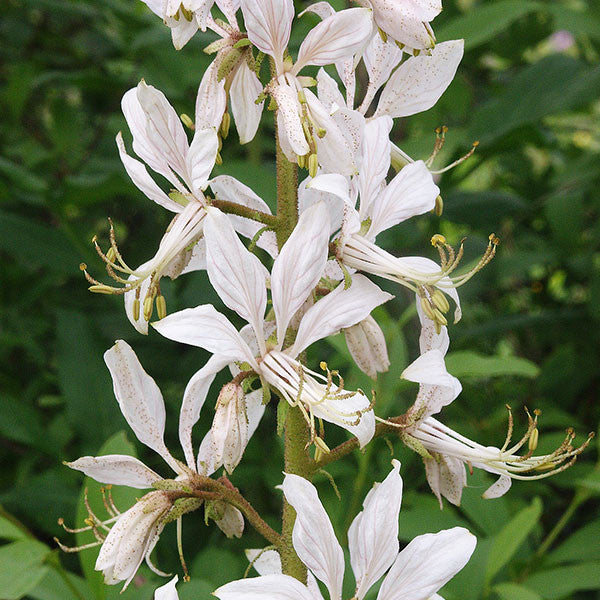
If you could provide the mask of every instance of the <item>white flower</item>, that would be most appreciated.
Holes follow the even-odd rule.
[[[398,530],[398,518],[402,495],[402,482],[397,461],[393,461],[394,468],[384,481],[373,488],[366,496],[362,511],[353,521],[348,533],[350,560],[356,583],[354,599],[362,600],[373,585],[387,572],[379,591],[378,600],[427,600],[466,565],[476,545],[476,538],[465,529],[459,527],[417,537],[399,553]],[[277,561],[272,556],[260,563],[254,563],[261,571],[270,573],[257,578],[234,581],[217,589],[213,594],[221,600],[283,600],[289,598],[304,600],[322,600],[322,596],[312,576],[323,582],[328,589],[330,600],[341,600],[344,565],[343,551],[335,536],[331,523],[312,484],[299,476],[286,474],[282,487],[286,499],[296,510],[297,516],[292,535],[294,549],[309,571],[308,585],[304,585],[294,578],[277,572]]]
[[[178,580],[178,576],[174,576],[173,579],[166,584],[156,589],[154,597],[154,600],[178,600],[178,595],[175,587]]]
[[[210,475],[223,464],[222,458],[213,458],[209,442],[202,455],[204,459],[197,468],[191,445],[191,428],[199,416],[188,411],[191,404],[199,412],[215,373],[214,362],[206,365],[202,378],[193,378],[186,388],[180,416],[180,437],[188,465],[183,464],[172,456],[164,442],[165,420],[165,407],[161,392],[154,380],[145,372],[131,347],[121,339],[103,355],[112,377],[115,396],[123,415],[138,439],[159,454],[175,472],[177,481],[185,485],[192,485],[195,475]],[[179,495],[164,491],[155,491],[147,494],[130,509],[108,521],[116,521],[103,543],[95,568],[104,572],[107,584],[123,580],[128,585],[144,558],[151,568],[160,574],[149,562],[149,556]],[[102,483],[127,486],[139,489],[160,487],[163,478],[134,457],[123,455],[84,456],[67,465]],[[244,521],[238,510],[227,504],[222,523],[216,522],[228,534],[240,536]],[[248,399],[248,427],[246,442],[253,433],[264,409],[259,399]],[[190,504],[190,510],[200,507],[201,499],[195,499],[197,504]],[[238,524],[232,531],[232,521]]]
[[[357,324],[345,329],[344,330],[345,337],[348,349],[357,366],[366,374],[375,380],[377,373],[387,371],[390,364],[384,334],[380,327],[371,315]]]
[[[331,14],[309,32],[300,47],[296,63],[283,58],[289,41],[294,12],[293,3],[289,0],[243,0],[241,5],[249,40],[260,50],[273,58],[275,66],[275,76],[265,89],[277,103],[277,119],[280,145],[289,160],[307,165],[312,174],[316,172],[317,164],[321,164],[327,170],[349,174],[356,171],[351,141],[341,122],[332,116],[315,95],[306,88],[304,79],[298,74],[305,65],[318,65],[337,64],[362,51],[372,35],[372,21],[369,9],[355,8]]]
[[[529,416],[529,426],[524,436],[517,442],[511,446],[512,416],[510,420],[509,431],[503,448],[486,447],[465,437],[430,416],[407,433],[425,449],[432,454],[432,458],[425,458],[427,478],[431,488],[441,502],[441,496],[446,497],[453,504],[460,504],[462,488],[466,485],[465,464],[500,476],[483,494],[484,499],[495,498],[503,495],[510,488],[512,479],[526,480],[544,478],[566,469],[574,463],[577,457],[588,445],[592,436],[576,449],[572,445],[575,435],[572,430],[568,431],[563,442],[552,454],[533,456],[538,437],[537,414],[533,417]],[[523,457],[516,453],[528,442],[528,452]]]
[[[150,10],[163,19],[164,23],[171,29],[173,45],[178,51],[182,48],[200,28],[203,32],[206,28],[207,20],[215,0],[141,0],[147,5]]]
[[[306,301],[321,278],[327,261],[329,233],[327,208],[319,202],[302,214],[296,227],[275,260],[270,279],[271,294],[275,323],[264,319],[267,302],[266,282],[268,274],[260,261],[243,246],[228,219],[217,209],[209,207],[205,230],[207,249],[207,270],[211,283],[226,305],[250,324],[240,335],[227,319],[208,304],[175,313],[154,324],[157,331],[169,339],[201,347],[215,354],[211,360],[222,366],[237,363],[255,372],[276,388],[291,405],[299,407],[311,425],[314,439],[314,416],[338,424],[358,437],[362,447],[374,434],[374,418],[370,400],[361,392],[348,392],[333,382],[331,373],[324,377],[306,369],[295,358],[314,342],[363,320],[377,306],[392,297],[363,277],[357,275],[348,289],[341,285],[306,310],[301,319],[293,345],[286,342],[286,333],[293,318]]]

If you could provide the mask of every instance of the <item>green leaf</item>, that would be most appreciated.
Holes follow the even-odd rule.
[[[77,509],[77,515],[76,519],[77,527],[85,526],[84,521],[88,515],[84,500],[84,493],[87,488],[89,504],[96,515],[100,518],[109,518],[104,505],[101,492],[102,485],[87,476],[83,483]],[[82,569],[85,577],[96,598],[102,600],[106,597],[106,591],[101,572],[95,571],[94,567],[99,550],[98,548],[80,551],[79,556]],[[99,456],[111,454],[124,454],[132,456],[136,456],[135,447],[127,438],[125,432],[121,431],[111,437],[100,449],[97,454]],[[110,489],[116,506],[122,513],[132,506],[141,494],[139,490],[119,487]],[[75,534],[76,545],[83,545],[94,541],[93,535],[89,532]]]
[[[35,600],[81,600],[81,598],[89,598],[90,591],[83,579],[72,573],[64,572],[64,576],[59,575],[59,571],[50,569],[36,587],[28,592],[28,596]],[[69,584],[64,580],[68,578]]]
[[[0,547],[0,593],[3,600],[17,600],[22,597],[35,587],[48,571],[48,567],[43,562],[51,550],[44,544],[34,539],[23,539]]]
[[[600,544],[597,543],[600,538],[600,520],[596,520],[579,529],[573,533],[555,550],[548,555],[544,564],[556,565],[560,563],[573,562],[582,562],[586,560],[600,560]]]
[[[506,582],[496,585],[491,590],[497,593],[501,600],[542,600],[542,597],[530,589],[518,584]]]
[[[515,21],[521,17],[541,7],[540,3],[521,0],[502,0],[470,9],[462,15],[452,20],[442,27],[436,30],[436,37],[441,41],[464,38],[466,50],[471,49],[491,40],[507,28]]]
[[[20,527],[11,520],[4,513],[4,509],[0,508],[0,538],[8,540],[17,540],[22,539],[27,537],[27,533]]]
[[[505,376],[510,375],[528,377],[535,377],[539,374],[539,369],[535,364],[528,360],[517,356],[487,356],[471,351],[458,351],[449,353],[446,357],[446,367],[451,374],[459,378],[464,377],[471,377],[479,379],[497,376]]]
[[[585,563],[547,570],[536,573],[527,579],[524,583],[528,588],[537,590],[544,600],[556,600],[570,596],[572,593],[581,590],[597,590],[600,586],[600,562],[588,562]]]
[[[600,66],[591,67],[580,61],[561,54],[553,54],[520,70],[514,78],[505,85],[504,89],[499,95],[479,107],[472,117],[469,137],[480,140],[482,145],[487,145],[514,129],[527,124],[539,122],[545,116],[577,108],[596,99],[600,92]]]
[[[0,213],[0,249],[5,251],[20,263],[31,268],[40,268],[44,267],[61,274],[76,275],[79,271],[80,257],[69,240],[61,231],[16,215],[5,213]]]
[[[521,510],[494,538],[486,566],[485,575],[486,582],[490,582],[493,578],[511,559],[536,525],[541,515],[542,509],[542,504],[539,498],[536,497],[529,506]]]

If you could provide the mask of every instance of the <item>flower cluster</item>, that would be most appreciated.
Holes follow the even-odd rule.
[[[321,599],[320,580],[333,600],[342,600],[344,554],[309,476],[334,453],[327,441],[325,423],[344,428],[361,449],[379,432],[392,432],[423,457],[428,482],[437,498],[459,505],[468,465],[500,475],[483,497],[494,498],[507,491],[512,479],[545,476],[567,467],[584,447],[572,448],[572,432],[553,454],[534,456],[538,435],[536,414],[523,438],[511,447],[512,423],[503,448],[485,447],[450,429],[433,417],[459,396],[462,384],[445,369],[451,303],[454,323],[462,317],[458,289],[493,259],[499,239],[493,234],[477,264],[461,272],[462,244],[455,250],[440,233],[431,238],[440,262],[424,256],[396,256],[378,245],[378,235],[413,217],[442,210],[441,194],[431,165],[444,142],[445,128],[440,129],[431,157],[415,161],[389,139],[395,121],[432,108],[451,82],[463,55],[463,40],[437,42],[430,23],[441,10],[440,0],[358,0],[360,6],[336,12],[327,2],[316,2],[303,11],[320,19],[303,40],[294,59],[288,47],[296,14],[291,0],[143,0],[171,30],[175,48],[180,49],[199,29],[219,36],[205,50],[215,56],[199,83],[194,120],[178,115],[161,92],[143,80],[123,96],[122,107],[137,158],[128,153],[121,132],[116,139],[119,154],[130,180],[146,197],[175,214],[154,256],[136,269],[127,265],[111,225],[108,250],[93,242],[114,284],[102,283],[82,267],[92,292],[123,295],[126,314],[138,333],[149,335],[149,324],[164,338],[204,349],[212,355],[188,382],[181,405],[178,428],[183,460],[175,458],[164,443],[165,408],[161,393],[126,342],[120,340],[105,355],[121,411],[139,440],[159,454],[176,474],[166,480],[133,457],[117,455],[80,458],[68,465],[103,483],[151,490],[126,511],[103,521],[90,511],[88,526],[102,546],[96,564],[108,583],[130,582],[144,559],[154,568],[149,558],[164,526],[188,513],[203,507],[227,536],[240,536],[248,520],[275,548],[248,553],[261,577],[230,582],[214,592],[222,600],[284,598]],[[363,509],[350,526],[348,544],[356,585],[352,600],[361,600],[384,575],[379,600],[428,600],[467,562],[475,546],[475,538],[462,527],[418,537],[400,552],[397,526],[403,487],[397,460],[390,474],[366,496]],[[377,415],[376,399],[359,389],[348,389],[341,374],[323,362],[311,366],[305,351],[318,341],[342,331],[356,366],[373,379],[390,366],[384,333],[371,312],[394,297],[375,282],[382,278],[414,291],[420,325],[420,355],[401,375],[420,386],[415,401],[403,415],[387,419]],[[268,404],[277,396],[279,416],[298,415],[299,439],[285,437],[286,449],[304,457],[303,471],[289,458],[283,485],[284,502],[296,515],[290,540],[267,525],[226,477],[213,477],[221,467],[229,474],[238,466]],[[226,164],[221,145],[234,122],[242,145],[255,137],[265,108],[275,111],[278,168],[293,174],[279,179],[277,212],[243,183],[228,175],[210,176],[215,164]],[[159,283],[164,275],[172,278],[203,269],[223,305],[246,323],[238,330],[226,315],[209,303],[170,313]],[[195,452],[191,434],[218,373],[228,368],[227,383],[217,392],[212,426]],[[292,553],[306,566],[308,577],[287,571],[281,556]],[[158,599],[176,599],[175,578],[155,592]],[[367,72],[365,86],[357,86],[356,68]],[[194,131],[190,142],[183,123]],[[528,453],[516,454],[527,442]],[[296,172],[305,174],[297,185]]]

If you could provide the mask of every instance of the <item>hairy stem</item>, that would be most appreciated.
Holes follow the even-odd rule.
[[[254,528],[259,533],[268,541],[277,547],[281,547],[282,543],[281,535],[268,525],[245,497],[227,480],[227,484],[220,481],[216,481],[207,477],[203,477],[201,481],[202,485],[211,492],[216,493],[220,499],[228,503],[237,508]],[[202,497],[203,491],[198,491],[198,497]]]
[[[298,168],[296,164],[288,161],[283,152],[280,146],[276,128],[276,143],[277,191],[277,242],[280,249],[291,234],[298,220],[298,202],[297,197],[298,175]]]
[[[274,228],[278,225],[278,220],[276,216],[260,211],[234,202],[218,199],[211,200],[211,205],[221,210],[222,212],[235,215],[259,222]]]

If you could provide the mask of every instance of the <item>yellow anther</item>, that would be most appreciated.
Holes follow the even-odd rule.
[[[438,289],[435,289],[432,295],[432,300],[438,310],[439,309],[443,314],[449,311],[450,306],[445,294]]]
[[[108,250],[106,254],[107,259],[110,263],[114,263],[115,259],[116,259],[117,255],[115,248],[111,246]]]
[[[114,289],[112,287],[102,284],[97,284],[89,287],[88,290],[94,293],[98,293],[102,294],[111,295],[114,293]]]
[[[80,263],[79,267],[81,271],[85,271],[87,268],[87,264],[82,262],[83,263]]]
[[[539,432],[537,428],[534,428],[532,431],[528,441],[528,447],[530,451],[534,451],[537,448],[539,436]]]
[[[436,308],[437,309],[433,309],[433,311],[435,318],[435,322],[443,326],[447,326],[448,322],[445,316]]]
[[[320,366],[321,370],[326,371],[327,369],[327,363],[325,361],[321,361],[320,364]]]
[[[230,128],[231,121],[231,117],[229,113],[230,112],[225,112],[222,119],[220,127],[220,132],[223,139],[225,139],[228,137]]]
[[[144,299],[143,306],[143,314],[145,321],[149,321],[152,315],[153,309],[153,298],[150,294]]]
[[[314,178],[317,174],[318,168],[318,158],[316,154],[310,154],[309,158],[308,159],[308,165],[309,175]]]
[[[325,453],[327,454],[331,453],[329,448],[321,437],[317,436],[314,439],[315,446],[320,450]]]
[[[474,141],[472,144],[472,145],[474,148],[479,147],[477,146],[481,143],[478,141]]]
[[[441,195],[438,195],[435,200],[434,213],[438,217],[442,215],[443,211],[444,204]]]
[[[496,233],[491,233],[488,238],[490,243],[494,245],[498,245],[500,242],[499,238],[494,234]]]
[[[180,115],[180,118],[182,122],[188,129],[193,130],[195,129],[195,125],[193,121],[186,113]]]
[[[420,301],[421,307],[423,311],[424,314],[430,319],[434,321],[436,320],[434,310],[431,305],[428,299],[426,298],[421,298]]]
[[[163,295],[158,295],[156,299],[156,307],[159,320],[164,318],[165,316],[166,318],[167,312],[166,301]]]
[[[303,90],[301,88],[297,93],[299,102],[302,104],[306,104],[307,102],[306,97]]]
[[[436,247],[439,245],[446,245],[446,238],[441,234],[436,234],[432,236],[431,241],[432,246]]]
[[[217,165],[221,165],[223,164],[223,160],[220,153],[218,152],[216,156],[215,162]]]
[[[322,128],[319,128],[317,131],[317,135],[321,140],[326,134],[326,129]]]
[[[304,155],[299,155],[297,159],[298,165],[301,168],[305,168],[306,164],[306,156]]]
[[[135,321],[139,320],[140,314],[140,300],[137,298],[135,298],[133,304],[133,317]]]

